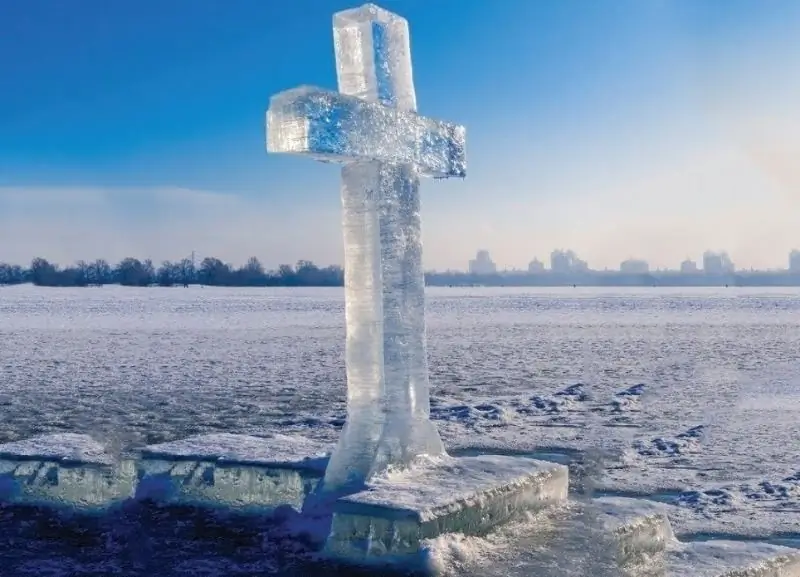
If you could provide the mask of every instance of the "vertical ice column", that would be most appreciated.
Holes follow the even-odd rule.
[[[415,167],[410,165],[383,165],[380,170],[380,232],[383,287],[383,333],[385,396],[387,418],[382,437],[379,442],[374,469],[379,470],[392,463],[404,463],[421,454],[435,455],[444,453],[444,448],[437,430],[430,420],[430,409],[425,320],[424,274],[423,270],[420,207],[420,180]]]
[[[422,262],[419,181],[416,167],[375,162],[361,162],[343,168],[342,195],[345,226],[345,286],[347,334],[348,417],[345,429],[326,473],[325,484],[328,489],[365,480],[390,464],[407,462],[421,454],[442,454],[444,448],[437,431],[429,419],[430,412],[424,313],[424,280]],[[407,21],[373,5],[338,13],[333,17],[339,92],[410,111],[416,110]],[[353,198],[373,198],[373,202],[359,218],[353,215]],[[364,245],[375,242],[373,227],[377,221],[378,255],[362,256],[370,251]],[[369,331],[368,327],[375,327],[375,341],[361,337]],[[360,401],[370,398],[380,401],[371,405]],[[348,231],[348,222],[361,224]],[[375,342],[382,346],[380,354],[374,348]]]
[[[370,102],[376,102],[405,111],[416,111],[416,99],[412,73],[408,24],[405,19],[371,4],[366,4],[358,8],[335,13],[333,24],[338,86],[341,93],[358,97]]]
[[[345,357],[347,384],[347,419],[336,448],[326,469],[324,483],[327,492],[363,482],[371,470],[385,419],[383,410],[384,382],[383,319],[380,239],[377,184],[380,162],[361,162],[343,166],[341,194],[344,246],[346,342]]]

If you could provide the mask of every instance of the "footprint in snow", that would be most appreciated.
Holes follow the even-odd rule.
[[[567,398],[572,401],[582,402],[589,401],[590,397],[586,390],[585,384],[577,383],[567,387],[562,390],[555,393],[554,396]]]
[[[705,431],[705,425],[697,425],[684,432],[679,434],[672,438],[657,437],[648,441],[639,440],[634,443],[634,448],[641,456],[654,457],[675,457],[696,452],[699,450]]]

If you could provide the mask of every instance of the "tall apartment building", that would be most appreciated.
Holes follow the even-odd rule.
[[[620,264],[620,272],[627,274],[647,274],[649,271],[649,264],[647,261],[639,259],[627,259]]]
[[[481,275],[495,274],[497,270],[496,265],[492,260],[487,250],[479,250],[476,255],[475,259],[469,261],[469,270],[470,274]]]
[[[544,263],[535,258],[528,264],[528,273],[533,274],[537,274],[545,272],[545,267]]]
[[[712,275],[721,275],[733,273],[735,269],[734,265],[730,258],[726,252],[720,252],[706,251],[703,256],[703,270],[705,274]]]
[[[698,267],[696,262],[688,258],[682,262],[680,266],[680,272],[683,274],[693,274],[698,272]]]
[[[553,251],[550,258],[551,264],[551,270],[553,273],[562,274],[578,273],[588,271],[588,266],[587,262],[580,259],[577,256],[572,250],[562,250],[558,249]]]
[[[800,273],[800,250],[792,250],[789,256],[789,268],[790,272],[795,273]]]

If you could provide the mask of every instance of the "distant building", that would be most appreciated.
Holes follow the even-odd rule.
[[[479,250],[476,255],[475,259],[469,261],[469,270],[470,274],[479,275],[485,275],[496,274],[497,270],[496,265],[491,259],[488,251],[484,250]]]
[[[698,272],[698,267],[696,262],[690,259],[686,259],[681,263],[680,268],[680,272],[683,274],[693,274]]]
[[[620,264],[620,272],[627,274],[645,274],[649,273],[649,265],[647,261],[639,259],[627,259]]]
[[[545,267],[544,263],[535,258],[535,259],[530,262],[528,266],[528,273],[533,274],[537,274],[541,273],[545,271]]]
[[[577,256],[572,250],[562,250],[558,249],[553,251],[550,258],[551,262],[551,272],[559,274],[564,274],[579,273],[588,271],[588,266],[587,262],[580,259]]]
[[[703,256],[703,270],[705,274],[712,275],[722,275],[734,273],[734,265],[726,252],[721,252],[717,253],[712,251],[706,251]]]
[[[792,250],[789,256],[789,268],[790,272],[795,273],[800,273],[800,250]]]

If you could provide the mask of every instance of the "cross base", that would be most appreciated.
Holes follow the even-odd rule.
[[[478,456],[461,458],[443,457],[420,462],[402,471],[388,473],[370,482],[366,490],[338,499],[333,506],[333,522],[326,546],[327,556],[350,561],[379,561],[387,563],[412,559],[422,553],[423,541],[448,533],[480,535],[524,512],[542,509],[566,500],[568,485],[568,471],[566,466],[527,458],[503,456]]]
[[[680,542],[674,537],[666,514],[670,507],[647,500],[607,497],[578,502],[567,499],[568,470],[565,466],[522,457],[483,456],[421,460],[408,469],[390,470],[369,482],[366,489],[333,502],[331,528],[320,561],[326,564],[430,569],[441,536],[450,533],[477,535],[494,532],[489,541],[505,543],[500,563],[479,563],[464,574],[486,577],[535,574],[540,577],[589,574],[644,577],[800,577],[800,550],[757,542],[726,541]],[[172,470],[186,473],[170,475],[172,487],[191,487],[170,501],[236,512],[249,501],[262,512],[288,505],[299,509],[300,494],[287,489],[295,486],[287,480],[293,475],[301,477],[305,495],[321,477],[330,448],[301,437],[275,436],[266,438],[237,435],[207,435],[145,448],[139,461],[117,461],[103,446],[84,435],[48,435],[14,443],[0,444],[0,506],[26,506],[83,513],[107,512],[112,520],[117,507],[130,500],[138,481],[137,495],[156,481],[156,463],[170,463]],[[305,528],[310,519],[300,511],[289,520]],[[515,521],[522,512],[539,510],[532,520]],[[249,485],[256,477],[241,470],[261,470],[262,481]],[[191,489],[197,479],[202,490]],[[185,471],[201,471],[198,477]]]

